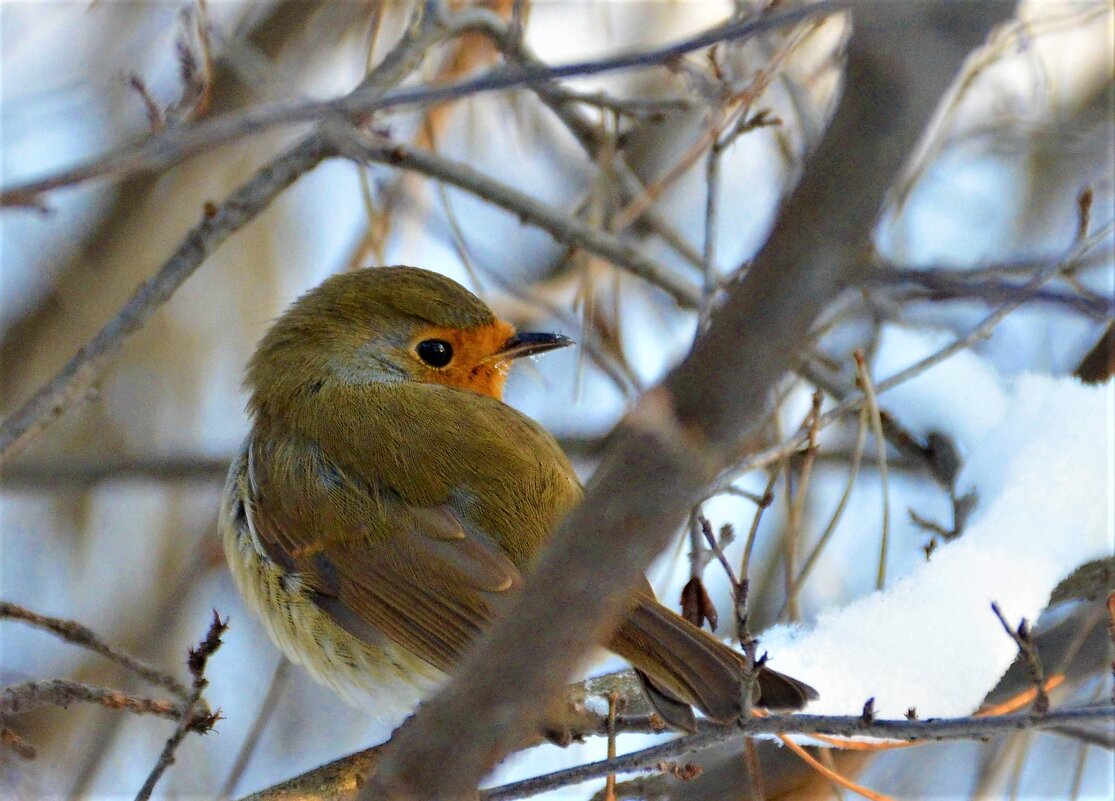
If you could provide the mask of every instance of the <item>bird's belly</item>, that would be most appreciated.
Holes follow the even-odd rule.
[[[272,640],[288,658],[304,667],[314,678],[338,692],[348,703],[365,710],[375,718],[398,723],[444,680],[445,674],[405,649],[385,638],[383,644],[368,644],[343,630],[317,606],[297,575],[287,573],[259,551],[246,520],[238,522],[230,507],[236,500],[234,493],[226,492],[220,515],[220,529],[227,561],[238,588],[247,603],[263,622]]]

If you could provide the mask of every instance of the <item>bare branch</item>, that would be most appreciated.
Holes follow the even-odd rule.
[[[823,735],[880,738],[894,743],[973,740],[1024,730],[1060,732],[1092,731],[1083,727],[1088,724],[1108,724],[1115,720],[1115,706],[1091,706],[1055,710],[1042,718],[1020,714],[936,719],[866,720],[862,714],[851,716],[781,715],[750,718],[747,724],[727,727],[701,719],[697,733],[615,758],[557,771],[481,792],[482,801],[508,801],[615,774],[660,770],[687,755],[742,738],[766,735]],[[246,797],[243,801],[338,801],[355,798],[358,788],[374,775],[379,761],[389,742],[347,756]],[[632,671],[625,671],[586,681],[574,689],[574,697],[582,693],[602,701],[617,693],[622,705],[633,707],[639,714],[615,716],[615,733],[663,733],[663,724],[653,715],[641,714],[647,706]],[[579,736],[609,736],[608,713],[585,711],[573,726]]]
[[[196,648],[190,649],[187,664],[193,679],[193,689],[187,703],[179,715],[177,727],[164,746],[156,763],[136,797],[136,801],[147,801],[165,770],[175,761],[174,753],[188,732],[207,733],[221,717],[220,712],[210,713],[202,705],[201,696],[208,684],[204,672],[209,658],[222,644],[221,637],[227,629],[227,618],[224,622],[215,611],[206,636]]]
[[[635,248],[613,236],[584,224],[520,191],[492,179],[466,165],[402,143],[364,133],[354,126],[335,123],[329,127],[331,142],[341,154],[358,161],[368,161],[416,171],[466,190],[518,216],[522,221],[536,225],[551,234],[557,241],[589,251],[627,270],[666,292],[683,307],[694,307],[699,303],[700,290],[668,268],[654,261]]]
[[[345,97],[321,102],[289,102],[243,110],[151,137],[138,144],[126,146],[52,176],[0,189],[0,206],[40,206],[42,193],[109,175],[120,177],[140,172],[164,170],[201,152],[279,126],[310,123],[332,118],[360,118],[376,111],[459,99],[471,95],[630,68],[654,67],[722,41],[739,40],[798,23],[812,16],[833,13],[847,5],[840,0],[824,0],[804,7],[722,25],[665,47],[549,68],[510,67],[494,69],[482,76],[441,86],[400,90],[386,95],[378,82],[366,82]],[[464,12],[431,32],[438,37],[463,32],[472,22]]]
[[[984,739],[991,736],[1027,730],[1045,730],[1091,722],[1109,722],[1115,720],[1115,707],[1101,706],[1057,710],[1042,718],[1019,714],[991,717],[970,717],[929,720],[876,720],[866,723],[862,715],[848,716],[785,715],[754,718],[738,727],[704,724],[698,733],[616,758],[583,765],[482,792],[482,801],[510,801],[617,773],[657,771],[661,764],[739,737],[766,734],[800,735],[825,734],[846,737],[857,736],[916,742]]]
[[[192,229],[173,255],[133,295],[117,315],[76,354],[54,378],[0,424],[0,466],[8,461],[61,416],[69,405],[84,396],[125,341],[133,335],[222,242],[254,218],[297,179],[333,153],[326,137],[314,132],[256,172],[254,176],[234,192],[219,206],[201,210],[202,221]],[[419,12],[404,37],[354,92],[365,98],[380,97],[418,65],[427,48],[444,32]]]
[[[821,309],[850,278],[867,243],[888,188],[923,129],[965,50],[985,38],[987,26],[1009,12],[1009,4],[962,5],[974,30],[955,31],[943,47],[930,6],[882,4],[865,4],[849,43],[847,87],[830,128],[745,280],[735,287],[688,358],[660,386],[647,392],[614,434],[609,454],[594,476],[583,504],[568,516],[527,582],[527,591],[509,607],[505,618],[468,654],[443,691],[425,704],[397,733],[361,798],[469,798],[490,766],[540,723],[542,712],[594,644],[606,639],[648,563],[662,548],[716,474],[726,466],[740,437],[765,417],[769,389],[791,367]]]
[[[858,350],[853,354],[856,365],[857,381],[864,395],[865,407],[868,411],[874,435],[882,495],[882,515],[881,538],[876,580],[876,590],[882,590],[885,584],[889,540],[890,518],[889,495],[889,485],[886,463],[886,446],[881,415],[873,385],[863,352]]]
[[[0,717],[23,714],[43,706],[55,706],[65,708],[74,703],[89,703],[141,715],[150,714],[177,720],[188,707],[181,703],[135,696],[116,690],[92,686],[75,681],[56,679],[52,680],[30,681],[6,687],[0,697]]]
[[[189,690],[172,676],[104,642],[90,629],[74,621],[41,615],[10,602],[0,601],[0,619],[18,620],[53,633],[64,640],[92,651],[116,663],[150,683],[168,690],[184,701],[189,697]]]
[[[1025,661],[1036,691],[1033,707],[1033,714],[1039,716],[1048,712],[1050,702],[1045,687],[1046,680],[1045,671],[1033,640],[1028,623],[1024,617],[1015,629],[1007,621],[997,603],[993,601],[991,608],[1006,632],[1018,646],[1020,656]]]
[[[1026,283],[999,278],[974,278],[969,271],[941,269],[905,269],[888,267],[870,272],[868,282],[892,292],[901,292],[901,298],[913,300],[979,300],[993,305],[1020,298],[1029,303],[1046,303],[1065,307],[1096,320],[1105,320],[1115,317],[1115,300],[1090,292],[1077,290],[1069,292],[1046,288],[1027,288]]]

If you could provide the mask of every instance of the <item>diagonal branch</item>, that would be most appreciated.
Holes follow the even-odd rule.
[[[299,177],[312,169],[330,153],[324,138],[315,134],[305,139],[259,171],[233,194],[211,216],[205,216],[155,274],[141,285],[116,316],[73,356],[56,376],[0,424],[0,465],[18,453],[61,416],[68,406],[84,397],[126,340],[136,333],[221,243],[255,217]]]
[[[333,153],[327,138],[315,131],[260,169],[218,207],[202,211],[203,217],[159,270],[141,285],[116,316],[73,357],[54,378],[0,424],[0,466],[8,461],[61,416],[69,405],[84,397],[126,340],[136,333],[220,244],[264,210],[282,191]],[[456,30],[436,24],[431,15],[423,15],[421,4],[404,37],[354,91],[365,99],[382,96],[417,67],[431,44]]]
[[[0,620],[6,619],[17,620],[53,633],[67,642],[86,648],[116,663],[151,683],[167,689],[184,702],[189,696],[189,690],[172,676],[104,642],[89,628],[75,621],[42,615],[7,601],[0,601]]]
[[[527,584],[527,591],[463,663],[444,690],[404,724],[385,751],[377,773],[361,792],[362,799],[462,799],[472,797],[483,775],[530,730],[540,724],[542,712],[595,644],[606,640],[649,561],[665,546],[707,484],[726,466],[736,441],[765,417],[769,391],[799,356],[815,319],[860,262],[888,188],[917,141],[965,53],[984,39],[989,26],[1009,13],[1010,3],[950,4],[951,22],[969,25],[942,37],[937,4],[857,3],[856,24],[848,48],[847,87],[829,129],[745,280],[735,286],[688,358],[660,386],[648,392],[615,431],[607,456],[588,488],[584,503],[566,519]]]
[[[327,128],[332,143],[341,154],[358,161],[374,162],[415,171],[456,186],[516,215],[523,221],[540,227],[560,242],[586,250],[623,268],[665,291],[683,307],[695,307],[699,301],[700,292],[693,284],[613,235],[593,228],[521,191],[495,180],[464,164],[399,142],[364,134],[354,126],[334,123]]]
[[[808,17],[831,12],[847,4],[839,0],[825,0],[800,8],[717,26],[692,37],[658,48],[554,67],[500,67],[478,77],[435,87],[421,86],[385,94],[375,82],[366,82],[345,97],[319,102],[291,102],[246,109],[148,138],[137,144],[119,148],[100,157],[48,177],[0,189],[0,206],[41,207],[41,194],[109,175],[121,176],[166,169],[208,149],[279,126],[311,123],[330,117],[354,118],[380,110],[449,101],[472,95],[625,69],[655,67],[723,41],[740,40],[797,23]],[[450,35],[470,24],[465,12],[455,18],[455,31],[441,25],[441,35]],[[437,13],[427,12],[427,20]]]

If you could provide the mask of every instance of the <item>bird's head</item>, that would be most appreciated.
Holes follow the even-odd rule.
[[[314,394],[328,383],[358,384],[408,382],[436,383],[500,398],[511,361],[573,344],[572,339],[556,333],[518,333],[512,325],[497,318],[479,298],[448,277],[418,268],[401,266],[358,270],[334,275],[296,301],[266,333],[249,365],[246,380],[255,412],[263,402],[283,402]]]

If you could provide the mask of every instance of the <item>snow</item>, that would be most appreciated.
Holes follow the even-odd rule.
[[[970,454],[958,481],[959,491],[976,490],[981,501],[962,536],[938,549],[927,563],[883,589],[838,609],[822,613],[810,628],[779,626],[764,633],[761,646],[771,654],[773,667],[808,680],[821,694],[805,711],[820,714],[857,714],[871,696],[881,717],[899,717],[908,707],[916,707],[921,718],[968,715],[975,709],[1016,657],[1016,648],[989,607],[996,600],[1009,622],[1037,619],[1057,583],[1081,564],[1113,553],[1112,466],[1113,383],[1089,388],[1072,379],[1027,374],[1011,382],[1000,419],[978,442],[970,443]],[[973,412],[965,403],[949,404],[958,421]]]

